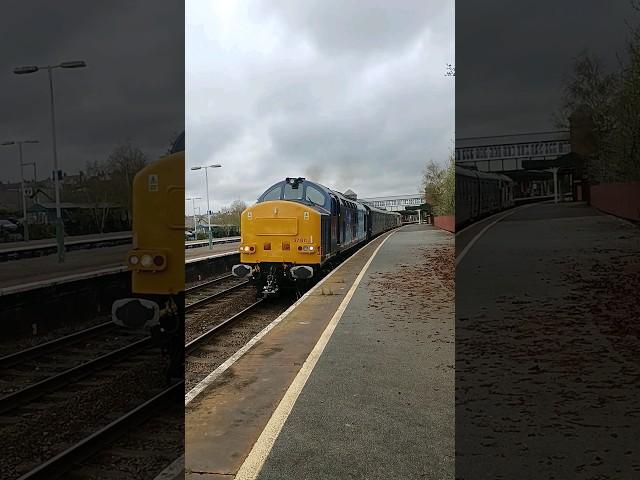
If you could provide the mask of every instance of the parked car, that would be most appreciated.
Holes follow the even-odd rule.
[[[17,231],[18,229],[18,225],[8,220],[4,219],[0,219],[0,232],[5,233],[12,233]]]

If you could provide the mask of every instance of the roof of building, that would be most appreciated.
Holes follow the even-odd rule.
[[[560,131],[537,132],[476,137],[456,138],[455,145],[455,149],[464,148],[511,144],[527,143],[545,141],[569,141],[569,132],[565,130]]]
[[[413,193],[415,194],[397,195],[378,196],[374,197],[364,197],[359,200],[364,201],[370,201],[389,200],[396,199],[411,198],[415,198],[419,197],[421,198],[425,195],[422,193]]]

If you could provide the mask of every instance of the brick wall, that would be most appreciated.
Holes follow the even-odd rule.
[[[438,228],[454,233],[455,231],[455,216],[436,216],[434,219],[434,225]]]
[[[592,185],[590,190],[591,198],[591,205],[605,212],[620,217],[636,221],[640,221],[640,181],[632,181],[634,182],[614,183]]]

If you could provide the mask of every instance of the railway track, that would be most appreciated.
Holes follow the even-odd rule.
[[[0,358],[0,377],[3,381],[0,387],[0,415],[5,415],[15,409],[22,408],[44,396],[62,389],[66,386],[84,379],[113,365],[133,357],[153,346],[150,337],[128,332],[119,332],[111,325],[101,324],[94,327],[18,352]]]
[[[188,343],[207,332],[213,327],[239,311],[248,307],[253,303],[255,297],[247,281],[240,280],[230,275],[215,279],[187,289],[185,305],[185,338]]]
[[[248,285],[248,281],[239,279],[230,274],[192,286],[186,289],[186,294],[185,309],[187,313],[199,307],[218,299],[220,299],[226,295]]]
[[[81,440],[22,476],[18,480],[30,480],[68,478],[127,478],[152,478],[155,474],[149,470],[148,462],[152,460],[158,473],[180,453],[184,433],[182,429],[184,412],[183,402],[184,394],[184,381],[179,381],[161,391],[148,400],[123,414],[102,428]],[[165,442],[172,447],[164,450],[158,443]],[[161,458],[151,459],[154,455]]]
[[[37,382],[27,385],[0,398],[0,416],[19,408],[23,408],[31,402],[63,388],[68,385],[81,380],[117,363],[131,358],[152,346],[152,342],[150,336],[139,340],[68,369],[47,377]]]
[[[278,301],[252,300],[247,302],[245,297],[245,303],[235,308],[224,308],[217,304],[212,304],[205,314],[209,319],[208,327],[197,335],[190,338],[185,344],[185,382],[187,391],[191,390],[196,384],[219,366],[241,348],[254,336],[293,303],[293,299],[285,298]]]
[[[182,449],[174,447],[182,445],[184,417],[184,380],[118,417],[107,425],[100,428],[20,477],[21,479],[62,478],[107,478],[116,471],[119,478],[152,478],[180,455]],[[150,339],[144,338],[118,350],[88,361],[28,387],[25,391],[19,390],[6,399],[4,408],[0,398],[0,413],[19,408],[29,401],[43,396],[96,370],[102,361],[108,369],[109,360],[119,357],[125,362],[128,350],[143,349],[149,344]],[[237,303],[242,295],[246,282],[240,282],[233,277],[227,276],[192,287],[187,291],[188,311],[192,315],[212,306],[212,302]],[[50,358],[53,353],[64,356],[71,349],[108,333],[113,329],[110,325],[99,325],[90,331],[83,331],[13,355],[0,362],[0,367],[17,365],[35,359]],[[254,302],[251,306],[217,324],[207,332],[201,334],[190,343],[192,347],[205,342],[216,331],[255,308],[260,302]]]
[[[242,319],[264,302],[264,300],[260,299],[251,304],[240,311],[222,320],[215,323],[212,327],[186,343],[185,348],[185,354],[188,355],[207,342],[207,340],[211,338],[232,323]]]
[[[110,321],[106,321],[95,326],[78,331],[13,353],[5,355],[0,357],[0,369],[13,365],[19,364],[34,357],[40,356],[72,344],[88,340],[95,336],[106,334],[116,329],[116,325]]]
[[[158,392],[163,386],[165,377],[159,361],[160,352],[150,337],[125,333],[118,336],[117,346],[104,338],[105,326],[99,325],[93,329],[93,338],[85,331],[74,334],[74,339],[85,339],[81,342],[65,338],[3,358],[2,379],[9,372],[23,384],[0,398],[0,430],[7,462],[0,466],[0,478],[9,472],[9,478],[15,478],[30,469],[24,478],[58,478],[51,473],[59,470],[59,463],[66,465],[82,457],[108,439],[115,439],[127,424],[133,425],[140,414],[131,412],[123,422],[117,423],[115,416],[144,404],[149,398],[150,392]],[[82,475],[75,478],[110,478],[109,475]],[[173,431],[183,423],[181,415],[168,431]],[[43,379],[37,376],[40,366],[47,371]],[[130,478],[148,478],[139,472]],[[184,392],[182,383],[179,398],[181,405]],[[108,472],[110,460],[106,459],[104,471]],[[41,469],[37,464],[43,461],[47,468]],[[24,377],[14,374],[17,367]],[[176,457],[173,451],[166,459]],[[74,478],[66,474],[61,478]],[[157,433],[148,438],[158,438]],[[155,401],[162,403],[162,396]],[[157,471],[166,465],[158,465]],[[177,418],[174,411],[172,418]],[[114,451],[109,458],[113,459]]]

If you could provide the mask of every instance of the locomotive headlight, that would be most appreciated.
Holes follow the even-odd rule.
[[[131,255],[129,258],[129,263],[132,265],[137,265],[139,262],[139,258],[135,255]]]
[[[303,247],[303,251],[309,251],[310,247],[306,245],[304,246]]]
[[[309,251],[314,251],[314,246],[309,246]]]
[[[140,262],[144,267],[151,267],[153,264],[153,257],[150,255],[146,254],[141,257]]]

